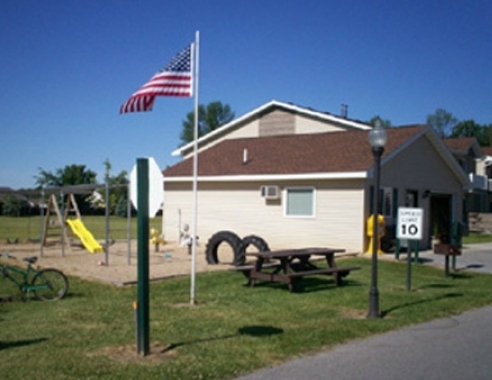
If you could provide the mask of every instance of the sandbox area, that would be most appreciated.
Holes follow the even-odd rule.
[[[48,247],[43,247],[43,254],[41,258],[39,244],[18,244],[0,245],[0,253],[6,252],[18,258],[29,256],[38,256],[37,265],[41,267],[53,267],[59,269],[68,275],[120,285],[134,284],[137,280],[137,244],[135,240],[131,242],[130,256],[128,256],[128,241],[123,241],[112,244],[109,248],[108,263],[104,262],[106,257],[106,253],[90,253],[81,246],[66,247],[63,257],[60,244]],[[191,271],[191,258],[186,247],[181,246],[176,243],[161,245],[157,253],[153,246],[149,246],[149,280],[155,280],[190,275]],[[204,247],[198,246],[197,250],[196,265],[196,273],[224,270],[229,270],[233,268],[230,264],[209,265],[205,258]]]

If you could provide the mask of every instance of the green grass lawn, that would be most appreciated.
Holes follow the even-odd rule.
[[[0,216],[0,243],[17,240],[22,243],[31,240],[35,240],[40,238],[42,229],[44,225],[44,219],[37,215],[36,216],[16,217]],[[83,216],[82,219],[86,226],[96,239],[101,240],[105,238],[105,216]],[[122,217],[114,216],[110,216],[109,221],[111,239],[127,239],[127,219]],[[486,234],[471,233],[463,238],[463,244],[468,244],[492,242],[492,235]],[[154,228],[161,232],[162,226],[162,217],[156,217],[150,218],[149,223],[150,228]],[[137,234],[136,229],[137,222],[135,216],[131,220],[131,232],[132,238],[136,238]]]
[[[39,216],[21,217],[16,217],[0,216],[0,243],[16,240],[21,243],[31,240],[36,240],[41,237],[44,226],[44,219]],[[101,240],[105,238],[106,221],[104,216],[83,216],[82,220],[86,227],[93,235],[96,239]],[[109,231],[110,239],[114,239],[118,240],[127,238],[127,219],[119,216],[110,216],[109,221]],[[149,219],[149,228],[154,228],[161,232],[162,226],[162,217],[158,217]],[[135,216],[131,220],[131,234],[132,238],[137,238],[137,221]],[[48,230],[49,236],[60,235],[60,229]]]
[[[169,348],[164,354],[142,360],[129,357],[119,359],[109,354],[136,350],[133,303],[136,299],[137,287],[122,288],[70,278],[71,286],[69,297],[58,302],[17,301],[0,304],[0,364],[3,379],[39,378],[62,379],[230,379],[266,366],[273,365],[355,339],[434,319],[453,315],[492,303],[492,276],[460,272],[448,278],[444,277],[443,269],[420,265],[413,265],[412,291],[406,291],[406,263],[379,261],[379,284],[382,319],[370,320],[365,318],[368,308],[370,276],[370,260],[363,258],[349,258],[343,264],[363,267],[348,276],[346,285],[338,288],[326,277],[303,278],[299,292],[289,293],[285,285],[260,283],[253,288],[245,287],[245,278],[238,272],[221,272],[197,275],[196,306],[189,306],[189,278],[176,278],[150,284],[150,342]],[[0,289],[7,289],[4,279],[0,279]]]
[[[464,236],[463,239],[463,244],[487,243],[492,242],[492,235],[490,234],[489,234],[470,233],[468,236]]]

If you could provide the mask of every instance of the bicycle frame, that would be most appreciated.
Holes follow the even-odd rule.
[[[26,269],[22,269],[15,266],[0,263],[0,270],[4,278],[5,278],[16,284],[19,290],[24,293],[31,291],[45,289],[49,288],[49,284],[35,285],[30,285],[30,281],[38,272],[29,262]],[[9,272],[12,272],[18,275],[21,279],[21,280],[11,275]]]

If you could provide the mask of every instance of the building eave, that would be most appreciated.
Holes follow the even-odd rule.
[[[255,175],[239,175],[217,176],[199,176],[196,181],[203,182],[246,182],[269,181],[282,181],[305,180],[333,180],[356,179],[363,179],[368,178],[367,171],[362,171],[358,172],[345,172],[323,173],[288,174],[277,174],[273,175],[269,174]],[[193,176],[177,176],[175,177],[164,177],[164,182],[189,182],[193,181]]]

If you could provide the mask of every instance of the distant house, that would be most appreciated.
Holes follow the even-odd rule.
[[[366,222],[372,212],[373,182],[373,156],[367,139],[370,126],[360,122],[289,104],[273,101],[233,121],[199,140],[198,173],[198,234],[203,243],[218,230],[232,230],[240,236],[256,234],[264,238],[272,248],[319,246],[342,247],[350,251],[363,252],[367,247]],[[424,238],[420,244],[427,247],[436,226],[449,230],[452,221],[463,221],[463,192],[470,187],[468,178],[441,140],[432,129],[423,125],[388,129],[388,140],[381,163],[382,212],[385,216],[387,225],[395,225],[398,205],[424,208]],[[180,224],[192,222],[192,143],[174,152],[184,157],[182,161],[164,171],[164,199],[163,230],[167,240],[177,240]]]
[[[0,187],[0,215],[4,214],[4,204],[6,200],[10,197],[15,200],[19,206],[19,214],[21,210],[32,206],[27,197],[21,193],[16,191],[9,187]]]
[[[0,186],[0,196],[3,196],[9,194],[14,194],[15,192],[16,191],[9,187],[4,187]]]
[[[492,212],[492,146],[485,147],[481,147],[483,155],[480,159],[476,160],[476,174],[485,177],[486,185],[482,186],[487,190],[486,202],[487,206],[485,211]]]
[[[492,212],[492,188],[491,184],[492,172],[492,147],[480,147],[476,137],[466,137],[462,138],[455,138],[445,139],[444,142],[467,175],[468,175],[471,183],[471,190],[465,194],[466,202],[466,212]]]

